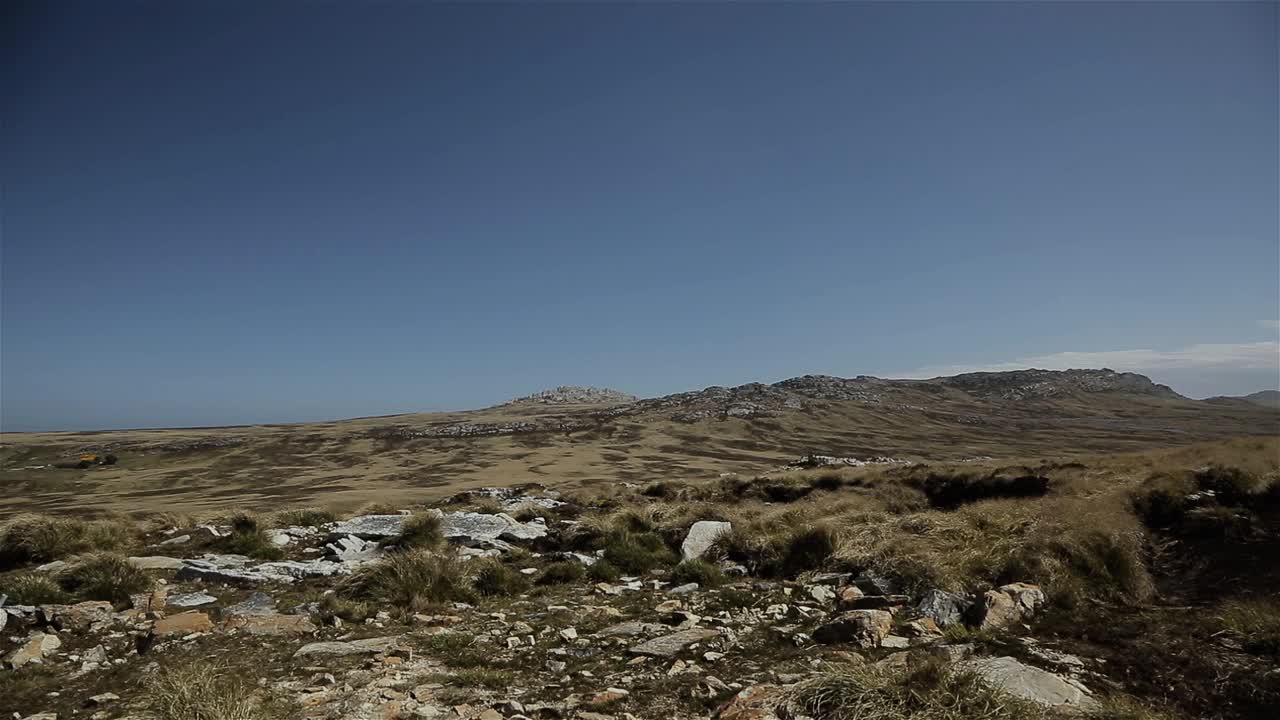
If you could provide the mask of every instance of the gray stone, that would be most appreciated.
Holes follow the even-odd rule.
[[[276,612],[274,598],[262,592],[255,592],[243,601],[230,606],[223,610],[223,616],[270,615]]]
[[[146,556],[144,557],[132,557],[128,558],[128,562],[135,567],[142,570],[177,570],[184,567],[185,561],[180,559],[164,556]]]
[[[973,671],[993,686],[1013,696],[1051,707],[1068,707],[1081,710],[1090,710],[1097,707],[1097,703],[1083,684],[1022,663],[1011,656],[968,660],[962,665]]]
[[[363,562],[375,559],[381,554],[380,546],[375,542],[366,541],[354,535],[348,535],[324,546],[328,552],[327,558],[339,562]]]
[[[673,588],[669,590],[669,594],[687,594],[696,591],[700,587],[698,583],[688,583]]]
[[[961,622],[973,603],[963,596],[935,589],[927,592],[917,606],[917,610],[921,616],[931,619],[941,628],[951,627]]]
[[[305,645],[295,652],[294,657],[300,657],[314,655],[323,655],[340,656],[364,654],[374,654],[386,652],[395,648],[397,644],[397,637],[377,637],[344,642],[340,641],[315,642]]]
[[[683,559],[688,560],[701,558],[721,535],[733,529],[731,523],[720,521],[697,521],[691,526],[682,544],[681,549]]]
[[[907,649],[910,645],[909,639],[905,637],[894,635],[886,635],[881,641],[880,646],[884,648],[897,649]]]
[[[194,592],[171,596],[167,598],[167,605],[179,607],[193,607],[213,603],[217,601],[217,597],[201,592]]]
[[[479,543],[504,539],[513,541],[524,540],[532,540],[544,537],[547,533],[546,524],[539,518],[524,524],[505,513],[492,514],[468,512],[441,513],[441,530],[446,539],[466,545],[473,545]]]
[[[895,588],[892,582],[888,578],[873,572],[864,572],[858,576],[853,580],[854,584],[863,592],[868,595],[888,595],[892,594]]]
[[[188,543],[191,539],[191,535],[187,534],[182,534],[159,542],[157,545],[162,546],[174,546]]]
[[[693,628],[652,639],[633,647],[627,651],[632,654],[659,657],[671,657],[677,654],[688,646],[719,635],[718,631],[706,629]]]
[[[397,514],[395,515],[370,515],[354,517],[344,521],[331,524],[328,528],[331,533],[338,536],[353,535],[362,539],[370,539],[375,540],[393,538],[401,534],[407,515]]]
[[[43,573],[55,573],[67,568],[67,561],[57,560],[36,567],[33,571]]]

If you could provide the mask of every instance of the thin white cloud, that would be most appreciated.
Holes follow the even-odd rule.
[[[933,366],[919,368],[901,376],[908,378],[929,378],[971,372],[1016,370],[1030,368],[1050,370],[1062,370],[1078,368],[1108,368],[1118,371],[1147,372],[1154,370],[1185,369],[1233,369],[1237,370],[1264,369],[1280,369],[1280,342],[1262,342],[1227,344],[1198,344],[1175,350],[1140,349],[1084,352],[1071,351],[1021,358],[1010,361],[971,365]]]
[[[1265,328],[1270,329],[1280,329],[1280,320],[1260,320],[1259,325]]]

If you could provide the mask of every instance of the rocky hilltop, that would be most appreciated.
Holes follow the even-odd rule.
[[[1145,376],[1137,373],[1118,373],[1109,369],[1077,369],[1058,371],[1029,369],[1018,371],[969,373],[935,380],[941,383],[983,396],[1014,400],[1054,397],[1077,393],[1126,393],[1173,399],[1184,398],[1167,386],[1155,383]]]
[[[514,399],[511,403],[536,403],[553,405],[628,403],[636,401],[637,397],[614,389],[566,385],[557,387]]]

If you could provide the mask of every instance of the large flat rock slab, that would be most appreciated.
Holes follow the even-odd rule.
[[[1025,664],[1012,657],[1005,656],[971,660],[964,663],[964,667],[973,671],[993,686],[1013,696],[1051,707],[1068,707],[1081,710],[1088,710],[1098,706],[1086,687],[1077,681]]]
[[[674,656],[689,646],[707,639],[719,636],[718,632],[714,630],[698,628],[692,628],[652,639],[635,646],[627,650],[632,654],[666,658]]]
[[[300,657],[316,655],[340,656],[384,653],[397,647],[398,637],[377,637],[372,638],[342,642],[338,641],[315,642],[305,645],[295,652],[294,657]]]

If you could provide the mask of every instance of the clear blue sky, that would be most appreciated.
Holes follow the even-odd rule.
[[[559,383],[606,385],[644,395],[813,373],[903,375],[1060,357],[1126,358],[1195,396],[1275,387],[1280,288],[1277,3],[1170,3],[483,5],[265,2],[119,2],[6,4],[4,68],[1,424],[5,430],[180,425],[296,420],[482,406]]]

